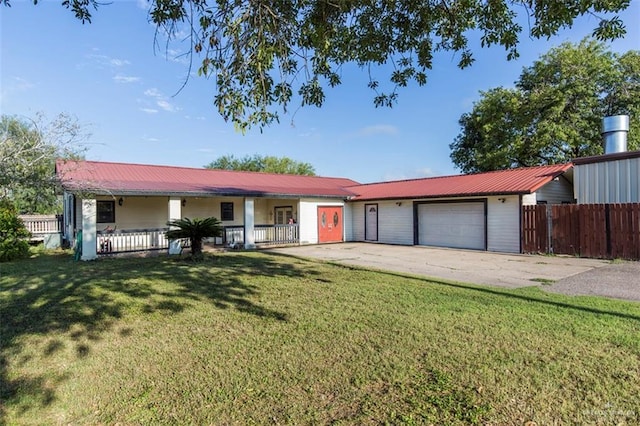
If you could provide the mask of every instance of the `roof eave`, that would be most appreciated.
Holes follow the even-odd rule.
[[[406,200],[440,199],[459,198],[485,197],[492,196],[524,195],[534,192],[532,191],[503,191],[501,192],[468,193],[460,194],[450,194],[428,195],[415,195],[405,196],[383,197],[363,197],[365,198],[356,197],[349,200],[353,202],[366,201],[383,201]]]
[[[344,194],[317,194],[313,193],[299,194],[286,193],[254,192],[250,191],[244,192],[234,192],[224,191],[220,192],[200,191],[165,191],[143,190],[131,190],[96,188],[84,188],[66,187],[63,185],[64,190],[71,193],[80,193],[113,196],[162,196],[185,197],[204,197],[208,198],[221,197],[242,197],[263,198],[267,197],[274,198],[314,198],[337,199],[348,199],[350,195]]]

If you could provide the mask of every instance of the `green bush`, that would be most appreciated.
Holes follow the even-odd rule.
[[[30,237],[30,233],[25,227],[23,222],[18,216],[14,206],[8,200],[0,200],[0,262],[8,261],[26,257],[29,255],[29,246],[26,238]]]

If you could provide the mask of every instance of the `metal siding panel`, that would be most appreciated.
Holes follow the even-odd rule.
[[[487,213],[487,250],[490,251],[512,253],[520,253],[520,208],[518,195],[509,197],[492,197],[488,198]],[[497,198],[506,198],[504,203],[500,202]]]
[[[602,163],[606,165],[606,171],[605,169],[607,185],[606,189],[607,195],[607,203],[616,203],[620,202],[620,187],[619,170],[620,172],[619,162],[614,162],[610,163]]]
[[[635,203],[640,202],[640,158],[635,158],[633,159],[628,159],[619,161],[620,173],[619,171],[620,187],[620,203]]]
[[[560,204],[563,202],[569,202],[573,201],[573,189],[571,184],[567,181],[561,178],[562,179],[552,181],[538,190],[537,193],[536,199],[542,201],[547,201],[548,204]]]
[[[601,172],[603,168],[597,164],[593,164],[591,168],[591,172],[589,176],[589,189],[587,196],[588,203],[594,203],[599,199],[604,200],[606,197],[606,183],[604,178],[601,178]]]
[[[630,168],[630,180],[629,178],[630,186],[630,202],[640,203],[640,159],[636,159],[632,161],[630,160],[631,165]]]
[[[352,225],[352,235],[353,241],[357,241],[361,242],[364,241],[364,215],[365,217],[364,208],[364,202],[359,202],[357,203],[350,203],[352,211],[352,215],[351,219]]]
[[[409,200],[400,200],[400,207],[394,201],[378,202],[378,242],[392,244],[409,245],[413,245],[413,203]]]
[[[585,164],[576,166],[574,171],[575,181],[574,181],[576,196],[579,204],[612,203],[625,203],[640,202],[640,158],[634,158],[620,160]]]
[[[586,188],[585,179],[585,166],[576,166],[573,170],[573,188],[574,194],[579,205],[580,204],[584,203],[585,195],[584,189]]]
[[[353,206],[350,204],[345,204],[343,210],[343,219],[345,228],[344,229],[344,241],[354,241],[353,234]]]

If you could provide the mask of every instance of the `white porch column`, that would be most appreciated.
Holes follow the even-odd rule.
[[[88,260],[93,260],[97,258],[96,228],[97,208],[97,203],[95,199],[82,199],[82,255],[81,260],[87,261]]]
[[[177,220],[182,218],[181,208],[182,206],[181,204],[182,202],[180,197],[170,197],[168,204],[168,220],[170,221]],[[182,252],[182,248],[180,247],[179,240],[169,240],[169,254],[179,254]]]
[[[254,230],[255,226],[254,203],[254,198],[245,198],[244,203],[244,249],[255,249],[255,235]]]

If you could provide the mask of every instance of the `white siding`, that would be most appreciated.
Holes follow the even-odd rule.
[[[365,217],[364,208],[365,202],[355,202],[353,203],[348,203],[351,207],[351,211],[352,233],[350,241],[357,241],[361,242],[365,240],[365,235],[364,231],[365,225]]]
[[[531,194],[524,194],[522,197],[522,205],[536,205],[537,203],[537,195],[535,192]]]
[[[412,200],[403,200],[399,201],[382,201],[378,202],[378,242],[390,244],[413,245],[414,241],[413,218],[413,204]],[[363,232],[362,237],[364,241],[364,222],[365,214],[364,205],[359,212],[363,225]],[[396,203],[401,203],[400,207]]]
[[[351,221],[353,232],[351,241],[365,241],[364,227],[365,217],[364,204],[378,204],[378,238],[378,242],[391,244],[414,245],[414,231],[413,202],[422,200],[402,200],[400,201],[372,201],[349,203],[352,213]],[[490,251],[516,253],[520,252],[520,209],[519,196],[513,195],[511,196],[496,196],[487,198],[487,249]],[[528,198],[535,204],[535,194],[529,194]],[[447,200],[430,200],[425,201],[434,202]],[[395,203],[401,202],[400,207]],[[505,199],[504,203],[499,200]]]
[[[381,243],[407,245],[413,245],[413,204],[412,200],[402,200],[400,201],[376,201],[358,202],[350,204],[352,212],[352,239],[349,241],[365,241],[365,204],[378,204],[378,242]],[[400,202],[400,207],[396,204]]]
[[[520,252],[520,212],[519,197],[515,195],[513,196],[487,197],[487,251],[518,253]],[[505,199],[504,203],[499,200]]]
[[[640,202],[640,158],[627,159],[579,165],[574,166],[574,177],[575,197],[579,204],[604,203],[635,203]]]
[[[300,240],[300,244],[318,244],[318,221],[317,212],[318,206],[344,206],[344,202],[340,200],[310,199],[301,199],[298,208]],[[347,220],[343,212],[343,224]],[[344,229],[343,230],[343,235],[347,235]]]
[[[352,218],[353,214],[352,209],[353,206],[349,204],[345,204],[343,211],[344,231],[344,241],[353,241],[353,222]]]
[[[536,201],[546,201],[547,204],[556,204],[569,203],[573,202],[573,186],[568,180],[561,176],[556,179],[558,180],[553,180],[538,190],[536,196]]]

